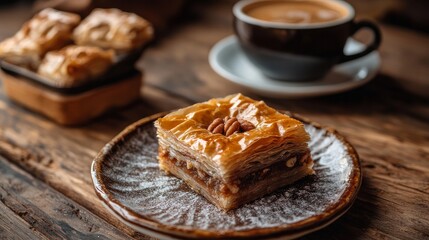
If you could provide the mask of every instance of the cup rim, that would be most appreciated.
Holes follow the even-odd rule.
[[[268,28],[291,29],[310,29],[323,28],[335,26],[340,25],[354,19],[355,15],[355,10],[352,5],[342,0],[328,0],[341,5],[347,9],[349,13],[348,16],[335,21],[325,22],[321,23],[303,24],[294,24],[288,23],[272,22],[258,19],[251,17],[243,12],[243,8],[251,4],[259,2],[272,1],[281,1],[279,0],[242,0],[233,5],[233,13],[235,17],[245,22],[250,24]],[[315,0],[292,0],[295,1],[317,1]]]

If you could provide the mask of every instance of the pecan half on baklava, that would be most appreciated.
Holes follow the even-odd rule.
[[[308,146],[309,136],[306,132],[302,123],[279,112],[269,107],[263,101],[255,101],[240,94],[236,94],[220,99],[214,99],[175,111],[155,121],[159,143],[159,153],[158,157],[160,168],[182,179],[194,190],[220,208],[227,210],[233,209],[282,187],[314,173],[312,168],[313,164]]]

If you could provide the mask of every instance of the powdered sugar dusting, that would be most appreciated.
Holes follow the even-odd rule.
[[[158,163],[156,158],[158,145],[155,130],[151,122],[141,127],[123,142],[114,148],[109,158],[104,160],[102,164],[101,176],[109,192],[121,203],[138,214],[166,225],[173,225],[193,229],[200,229],[216,231],[232,231],[271,227],[293,223],[321,213],[332,204],[338,201],[341,195],[349,185],[348,180],[352,170],[352,161],[343,144],[332,134],[322,129],[318,129],[310,125],[306,125],[306,129],[312,138],[310,144],[316,175],[305,178],[292,186],[286,187],[274,193],[246,205],[236,210],[225,213],[211,204],[203,197],[195,193],[180,180],[172,176],[167,175],[158,168]]]

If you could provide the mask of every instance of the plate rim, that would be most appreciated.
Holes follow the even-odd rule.
[[[195,229],[191,227],[168,225],[138,214],[128,207],[121,204],[108,190],[104,184],[101,175],[102,162],[109,157],[109,154],[117,148],[121,143],[125,141],[136,131],[141,127],[169,113],[167,112],[162,112],[143,118],[128,126],[103,147],[96,156],[91,165],[91,176],[94,189],[98,198],[102,201],[103,205],[120,217],[120,220],[124,221],[129,224],[162,234],[166,234],[170,237],[177,238],[229,238],[237,238],[250,237],[254,238],[287,236],[293,235],[297,237],[320,229],[328,225],[333,222],[345,213],[352,205],[356,199],[362,182],[362,174],[361,165],[358,154],[352,145],[340,134],[335,129],[323,126],[306,118],[296,114],[281,110],[281,112],[299,120],[306,124],[309,124],[319,129],[323,129],[328,133],[333,134],[346,148],[347,153],[351,158],[353,164],[352,171],[348,179],[349,185],[340,197],[338,201],[331,205],[320,214],[289,224],[283,224],[275,227],[259,228],[255,228],[244,230],[209,230]]]
[[[358,59],[370,56],[373,53],[377,59],[377,64],[373,65],[374,70],[369,72],[368,76],[360,80],[356,81],[351,80],[346,82],[337,83],[318,86],[284,86],[288,88],[294,88],[291,90],[281,90],[259,89],[252,84],[247,83],[241,80],[243,78],[234,74],[222,67],[218,60],[219,55],[225,47],[237,41],[236,35],[230,35],[220,40],[213,45],[209,52],[208,59],[210,65],[213,70],[222,77],[231,82],[239,86],[243,87],[261,95],[277,98],[286,98],[293,99],[311,97],[331,95],[332,94],[343,92],[357,88],[371,81],[379,72],[381,65],[381,58],[378,50],[375,50],[369,54]],[[339,66],[352,63],[356,60],[345,63],[336,65]],[[320,90],[310,89],[315,87]],[[359,41],[349,38],[353,41],[357,42]]]

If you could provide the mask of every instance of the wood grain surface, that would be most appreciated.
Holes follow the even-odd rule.
[[[0,225],[0,232],[2,236],[14,238],[16,233],[22,234],[19,238],[30,239],[35,237],[45,239],[82,239],[86,238],[109,239],[125,239],[129,237],[117,229],[109,225],[104,221],[78,204],[67,198],[50,187],[14,166],[8,164],[4,158],[0,157],[0,174],[3,176],[0,180],[0,210],[5,217]],[[11,219],[19,217],[17,220]],[[18,226],[20,230],[16,229]]]
[[[94,238],[98,236],[113,239],[150,239],[122,224],[104,209],[94,193],[90,176],[90,166],[93,158],[102,146],[128,125],[137,120],[155,113],[185,106],[214,97],[240,92],[256,99],[264,99],[270,106],[295,112],[322,124],[335,128],[354,145],[362,160],[364,180],[357,201],[347,214],[327,228],[304,237],[306,239],[429,239],[429,47],[429,35],[380,23],[384,38],[380,51],[383,63],[380,73],[371,83],[353,91],[326,97],[297,100],[278,100],[260,97],[226,81],[212,71],[207,60],[209,50],[217,41],[231,34],[231,7],[234,1],[205,1],[194,5],[188,10],[189,16],[177,22],[166,36],[152,46],[138,64],[140,68],[145,70],[145,83],[140,101],[122,110],[110,113],[84,126],[69,128],[59,126],[44,117],[27,110],[12,102],[5,95],[0,82],[0,222],[0,238],[44,239],[69,238]],[[0,9],[0,22],[7,18],[10,24],[0,27],[0,40],[13,34],[25,18],[31,15],[24,6],[14,6],[15,15]],[[367,8],[371,1],[353,1],[357,9]]]

